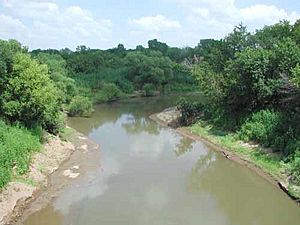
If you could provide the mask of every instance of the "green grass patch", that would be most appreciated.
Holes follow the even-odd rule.
[[[38,183],[35,181],[31,179],[27,179],[19,177],[15,178],[14,177],[14,181],[25,184],[35,187],[38,186]]]
[[[22,175],[28,171],[32,153],[41,150],[41,145],[40,141],[41,139],[41,134],[38,129],[30,130],[19,125],[9,125],[4,122],[0,120],[0,188],[5,186],[15,175]]]
[[[264,151],[259,147],[253,147],[255,148],[243,146],[239,139],[237,134],[232,133],[220,130],[211,125],[204,122],[204,121],[201,121],[188,128],[193,133],[203,137],[222,147],[226,148],[227,150],[232,152],[245,159],[248,160],[273,176],[278,178],[283,168],[283,163],[281,159],[275,155],[269,154]]]

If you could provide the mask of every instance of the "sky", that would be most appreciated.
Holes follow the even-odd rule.
[[[171,0],[64,0],[0,0],[0,39],[16,39],[31,49],[40,48],[44,49],[53,48],[59,49],[67,47],[73,49],[80,45],[85,45],[91,48],[106,49],[116,47],[120,42],[127,48],[133,48],[141,44],[147,47],[147,41],[155,38],[166,43],[171,46],[182,47],[197,45],[200,39],[212,38],[219,39],[223,37],[233,30],[234,26],[242,22],[252,32],[266,25],[270,25],[283,20],[288,20],[293,23],[300,18],[300,0]]]

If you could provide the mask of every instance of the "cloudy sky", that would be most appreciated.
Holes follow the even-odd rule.
[[[92,48],[108,49],[115,46],[119,43],[123,43],[126,48],[133,48],[139,44],[146,45],[148,39],[158,38],[172,46],[184,47],[196,45],[201,38],[221,38],[232,30],[234,26],[242,22],[247,25],[251,32],[265,25],[269,25],[284,19],[294,22],[300,18],[300,0],[294,0],[176,0],[71,0],[0,0],[0,39],[16,39],[20,41],[31,49],[38,48],[61,48],[68,47],[73,49],[78,45],[86,45]]]

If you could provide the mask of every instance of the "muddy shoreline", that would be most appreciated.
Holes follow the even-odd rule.
[[[178,121],[179,113],[170,108],[158,113],[150,115],[149,118],[161,125],[173,129],[177,133],[185,137],[195,141],[200,141],[211,147],[215,151],[222,155],[229,160],[231,160],[241,165],[246,167],[269,182],[270,184],[275,186],[282,191],[300,207],[300,200],[291,195],[288,190],[288,184],[284,181],[278,178],[273,176],[253,162],[246,159],[241,156],[234,153],[223,146],[213,141],[206,137],[194,134],[186,128],[178,126]]]
[[[25,219],[25,214],[29,214],[30,209],[35,203],[37,201],[43,202],[43,206],[54,197],[45,193],[51,189],[57,189],[62,188],[63,184],[58,187],[51,187],[51,177],[61,169],[70,159],[76,152],[86,153],[91,148],[97,149],[100,147],[90,140],[84,135],[71,128],[70,127],[71,133],[65,142],[58,137],[51,136],[43,146],[43,150],[37,153],[32,156],[32,161],[29,172],[26,175],[22,176],[22,181],[12,181],[0,192],[0,225],[17,224],[23,224],[19,221],[24,217]],[[63,175],[67,183],[68,180],[74,179],[80,174],[68,169],[63,171]],[[43,195],[48,196],[40,200]],[[73,169],[77,169],[76,164]]]

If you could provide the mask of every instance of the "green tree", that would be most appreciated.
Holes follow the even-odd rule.
[[[36,57],[37,60],[43,64],[47,65],[49,69],[49,73],[51,78],[55,83],[59,92],[59,96],[62,102],[65,103],[69,103],[71,99],[75,96],[77,92],[74,80],[68,77],[68,71],[66,67],[66,62],[62,57],[61,55],[55,54],[43,53],[39,53]]]
[[[147,55],[141,52],[134,52],[128,53],[125,59],[126,65],[128,68],[128,73],[127,78],[131,81],[136,85],[137,89],[141,89],[145,83],[150,83],[156,86],[158,89],[163,86],[167,85],[173,76],[172,63],[170,59],[166,57],[162,56],[162,53],[150,51]]]
[[[235,59],[230,62],[227,68],[228,79],[232,79],[232,85],[229,85],[227,99],[226,103],[233,112],[250,112],[253,110],[263,107],[276,99],[276,91],[280,86],[281,83],[279,77],[273,73],[271,61],[272,52],[262,49],[257,49],[257,50],[248,48],[237,54]]]
[[[156,39],[152,39],[154,40],[149,40],[148,43],[148,47],[150,50],[159,51],[164,55],[166,55],[167,52],[169,47],[168,46],[166,43],[160,42]]]
[[[54,84],[51,80],[48,74],[48,69],[46,65],[40,65],[36,60],[32,60],[29,55],[22,53],[17,53],[14,57],[13,71],[10,78],[9,78],[2,95],[3,101],[2,111],[5,117],[9,118],[12,121],[20,121],[28,126],[32,126],[34,124],[39,124],[49,131],[55,132],[57,127],[56,126],[59,119],[59,108],[57,90]]]
[[[242,23],[240,24],[234,28],[233,32],[228,35],[224,40],[228,49],[229,58],[233,58],[236,52],[240,52],[251,45],[251,41],[250,36],[251,36],[250,32],[248,32],[246,25],[245,27]]]
[[[222,73],[218,73],[213,70],[211,66],[207,62],[203,62],[203,63],[195,65],[192,70],[192,73],[196,80],[197,80],[200,90],[208,97],[212,104],[218,103],[223,100],[223,99],[225,95],[226,79]]]

